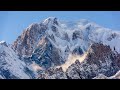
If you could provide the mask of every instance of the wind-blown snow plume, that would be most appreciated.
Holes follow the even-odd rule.
[[[57,68],[62,67],[63,70],[65,73],[69,66],[70,66],[74,63],[75,63],[76,60],[79,60],[80,63],[84,61],[87,55],[87,53],[86,53],[82,55],[76,55],[70,54],[68,57],[67,62],[66,60],[65,64],[62,65],[57,67]]]
[[[33,63],[32,65],[31,65],[34,71],[37,72],[38,70],[42,70],[42,67],[41,67],[34,62]]]

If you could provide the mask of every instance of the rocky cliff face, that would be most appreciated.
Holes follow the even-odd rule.
[[[118,57],[120,57],[120,55],[118,54],[117,54],[111,50],[109,46],[105,46],[102,44],[95,43],[97,44],[93,44],[90,49],[89,48],[88,54],[83,62],[80,63],[79,60],[76,60],[75,63],[74,63],[70,66],[68,68],[65,73],[62,69],[62,67],[58,68],[53,67],[52,69],[48,70],[40,75],[42,75],[42,77],[40,76],[38,77],[44,79],[42,78],[50,79],[52,77],[53,79],[57,79],[61,74],[62,79],[90,79],[94,78],[95,79],[101,78],[102,79],[107,79],[109,77],[113,78],[111,77],[116,74],[120,69],[119,64],[115,62],[120,60]],[[119,76],[117,73],[116,77]],[[52,74],[52,75],[50,74],[51,72]],[[115,79],[115,76],[114,77]]]
[[[40,66],[47,69],[51,67],[52,66],[57,66],[62,64],[63,62],[64,64],[64,61],[61,55],[59,54],[61,53],[59,49],[54,46],[49,40],[47,37],[43,37],[40,41],[38,46],[37,47],[34,52],[33,52],[31,57],[32,61],[34,61]]]
[[[12,47],[18,54],[20,56],[25,56],[23,55],[27,56],[30,56],[39,43],[39,42],[43,36],[44,36],[46,31],[51,28],[54,28],[51,30],[55,30],[57,28],[53,25],[58,25],[56,18],[49,18],[45,20],[43,20],[45,21],[39,24],[37,23],[32,24],[26,29],[24,31],[22,34],[22,35],[19,36],[14,43]]]
[[[27,28],[23,33],[22,35],[18,37],[16,41],[14,42],[13,46],[12,46],[15,51],[19,53],[18,54],[19,56],[26,55],[31,55],[31,53],[32,53],[34,49],[37,45],[39,41],[42,36],[42,34],[43,36],[46,29],[46,27],[42,25],[37,24],[33,24]]]
[[[86,58],[82,63],[78,62],[78,61],[71,65],[67,70],[67,72],[66,72],[69,77],[73,79],[76,78],[87,79],[91,79],[100,74],[102,74],[108,77],[112,76],[113,75],[120,69],[119,64],[120,63],[116,63],[120,61],[119,56],[120,58],[120,55],[118,54],[117,54],[111,50],[109,46],[105,46],[102,44],[93,44],[88,52],[88,54]]]

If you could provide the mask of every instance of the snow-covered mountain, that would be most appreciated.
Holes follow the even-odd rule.
[[[118,71],[115,75],[108,77],[103,74],[99,74],[99,75],[93,78],[94,79],[120,79],[120,71]]]
[[[0,78],[7,79],[30,79],[30,77],[27,73],[27,68],[29,70],[24,62],[19,59],[18,58],[17,54],[13,51],[9,45],[6,45],[8,44],[4,41],[1,41],[0,44]]]
[[[23,62],[23,66],[29,68],[33,74],[34,78],[38,77],[45,78],[46,75],[51,76],[47,78],[92,78],[98,75],[99,74],[104,74],[108,76],[112,76],[114,74],[119,70],[120,63],[120,45],[120,32],[118,31],[114,31],[110,29],[100,26],[95,23],[85,19],[82,19],[75,22],[67,22],[58,20],[56,17],[50,17],[38,23],[34,23],[30,25],[30,26],[23,31],[22,35],[19,36],[11,46],[12,47],[9,46],[9,52],[5,51],[8,53],[14,53],[16,55],[10,57],[14,58],[14,56],[17,58],[16,62],[20,62],[20,65],[17,65],[18,67],[22,65]],[[31,74],[29,77],[25,72],[26,78],[28,77],[31,78]],[[76,66],[78,72],[77,74],[73,74],[76,72]],[[115,53],[115,57],[112,58],[111,54],[114,55]],[[88,70],[97,70],[93,72]],[[81,64],[76,64],[74,63],[78,62]],[[82,76],[75,76],[78,75],[78,73]],[[4,42],[1,42],[1,46],[2,44]],[[5,54],[0,54],[0,55],[4,55]],[[91,61],[91,57],[93,57],[92,59]],[[106,72],[110,72],[109,74]],[[87,68],[90,67],[91,69]],[[10,52],[11,49],[12,52]],[[6,58],[6,56],[3,57]],[[51,71],[52,75],[50,73]],[[14,60],[16,59],[11,59]],[[110,65],[113,64],[115,65]]]

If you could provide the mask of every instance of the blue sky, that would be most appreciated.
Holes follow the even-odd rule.
[[[5,42],[11,43],[22,33],[25,28],[26,28],[32,23],[38,22],[38,23],[42,20],[46,19],[48,17],[52,17],[50,16],[56,17],[60,20],[67,20],[72,21],[73,19],[73,21],[81,19],[87,19],[107,28],[110,28],[116,30],[120,30],[120,11],[0,11],[0,41],[3,40],[7,41]]]

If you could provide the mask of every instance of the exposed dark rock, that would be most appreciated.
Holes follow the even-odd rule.
[[[38,24],[34,24],[29,27],[31,28],[28,28],[24,31],[22,35],[18,37],[18,38],[14,43],[12,47],[17,53],[18,51],[18,55],[21,57],[23,55],[25,55],[30,56],[32,53],[34,49],[37,45],[41,37],[45,34],[45,30],[48,29],[46,27]]]
[[[83,51],[80,46],[76,47],[72,52],[72,54],[82,55],[83,53]]]
[[[53,45],[51,43],[47,37],[43,38],[44,40],[44,42],[39,45],[35,50],[32,55],[31,59],[36,62],[36,63],[44,68],[46,68],[46,69],[52,66],[53,65],[61,65],[63,62],[63,60],[61,56],[60,57],[60,53],[59,49],[58,49]]]
[[[89,52],[85,60],[80,64],[76,63],[70,66],[67,71],[68,74],[67,75],[72,78],[73,78],[73,79],[77,77],[77,78],[86,79],[90,79],[94,77],[99,74],[103,74],[108,77],[112,76],[113,75],[120,69],[118,63],[115,62],[118,61],[116,62],[120,61],[120,59],[116,57],[120,57],[120,55],[117,54],[116,56],[112,50],[111,50],[109,46],[105,46],[102,44],[93,44],[91,47],[92,51],[90,54]]]

